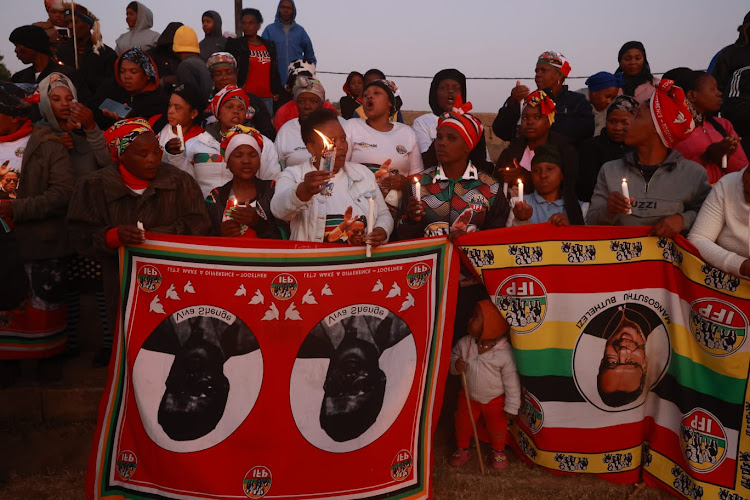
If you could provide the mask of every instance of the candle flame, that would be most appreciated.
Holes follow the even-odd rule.
[[[514,157],[513,162],[516,168],[520,168],[520,166],[515,158]],[[508,167],[505,168],[508,169]]]
[[[627,179],[625,178],[622,179],[623,182],[627,182]]]
[[[414,178],[413,176],[413,181],[416,185],[417,184],[419,183],[419,179],[416,176]]]
[[[329,151],[333,149],[334,147],[333,142],[325,135],[316,129],[314,129],[314,132],[318,134],[321,138],[323,141],[325,148]]]
[[[518,179],[518,183],[521,184],[522,184],[522,179]]]

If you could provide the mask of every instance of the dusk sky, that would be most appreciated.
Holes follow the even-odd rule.
[[[692,0],[634,0],[618,3],[588,0],[519,2],[479,1],[454,2],[415,0],[348,1],[320,0],[298,0],[297,19],[312,38],[320,72],[343,72],[379,68],[392,78],[401,89],[405,110],[428,110],[427,97],[431,77],[441,68],[455,67],[470,77],[522,77],[521,82],[533,87],[533,69],[538,55],[546,50],[560,50],[568,59],[572,67],[571,76],[586,76],[603,70],[612,72],[616,69],[618,48],[626,41],[639,40],[644,43],[652,71],[660,73],[679,65],[703,70],[717,51],[736,40],[738,26],[750,8],[748,0],[723,0],[711,2]],[[171,21],[180,21],[194,28],[202,40],[201,13],[209,9],[218,11],[224,19],[224,31],[233,30],[233,2],[229,0],[144,0],[154,13],[154,29],[159,32]],[[0,52],[12,73],[23,68],[7,38],[14,27],[47,19],[42,0],[32,0],[9,5],[0,19],[0,30],[5,34],[0,41]],[[126,0],[89,0],[83,4],[100,18],[105,43],[114,48],[114,40],[126,30],[125,15]],[[468,96],[477,111],[496,112],[508,95],[514,81],[469,80]],[[345,76],[320,73],[319,77],[325,86],[328,100],[336,101],[343,95],[342,88]],[[273,21],[278,1],[260,0],[253,2],[245,1],[243,6],[259,8],[264,17],[264,26]],[[567,82],[573,90],[584,86],[584,79],[569,78]],[[399,78],[395,75],[430,76],[426,79]]]

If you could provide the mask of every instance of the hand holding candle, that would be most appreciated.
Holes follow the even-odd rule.
[[[623,196],[627,199],[627,203],[630,204],[630,197],[628,188],[627,179],[623,178],[621,187]],[[628,215],[632,214],[632,210],[630,207],[626,213]]]
[[[182,126],[179,124],[176,125],[177,134],[178,138],[179,138],[181,147],[181,151],[185,151],[185,144]]]

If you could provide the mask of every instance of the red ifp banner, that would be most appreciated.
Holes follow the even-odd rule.
[[[444,238],[386,245],[367,259],[362,248],[226,239],[170,238],[148,240],[142,247],[126,248],[121,255],[122,297],[117,343],[100,411],[99,424],[90,463],[87,491],[88,498],[178,498],[182,499],[277,498],[427,498],[430,492],[432,426],[439,412],[450,349],[458,267],[453,250]]]

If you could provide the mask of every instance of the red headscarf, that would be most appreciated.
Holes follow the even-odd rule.
[[[480,121],[475,117],[468,113],[472,108],[471,102],[463,103],[460,93],[456,98],[452,112],[443,113],[438,120],[438,127],[445,126],[451,127],[458,131],[471,150],[475,148],[479,141],[483,133],[483,127]]]
[[[663,144],[668,148],[672,147],[690,134],[696,125],[689,110],[684,92],[680,87],[676,86],[674,81],[667,79],[662,79],[655,90],[650,103],[650,112],[657,132]]]
[[[219,113],[222,106],[227,102],[234,99],[242,100],[246,109],[249,105],[249,99],[245,91],[234,85],[228,85],[216,93],[211,102],[210,109],[214,116],[218,119]]]

